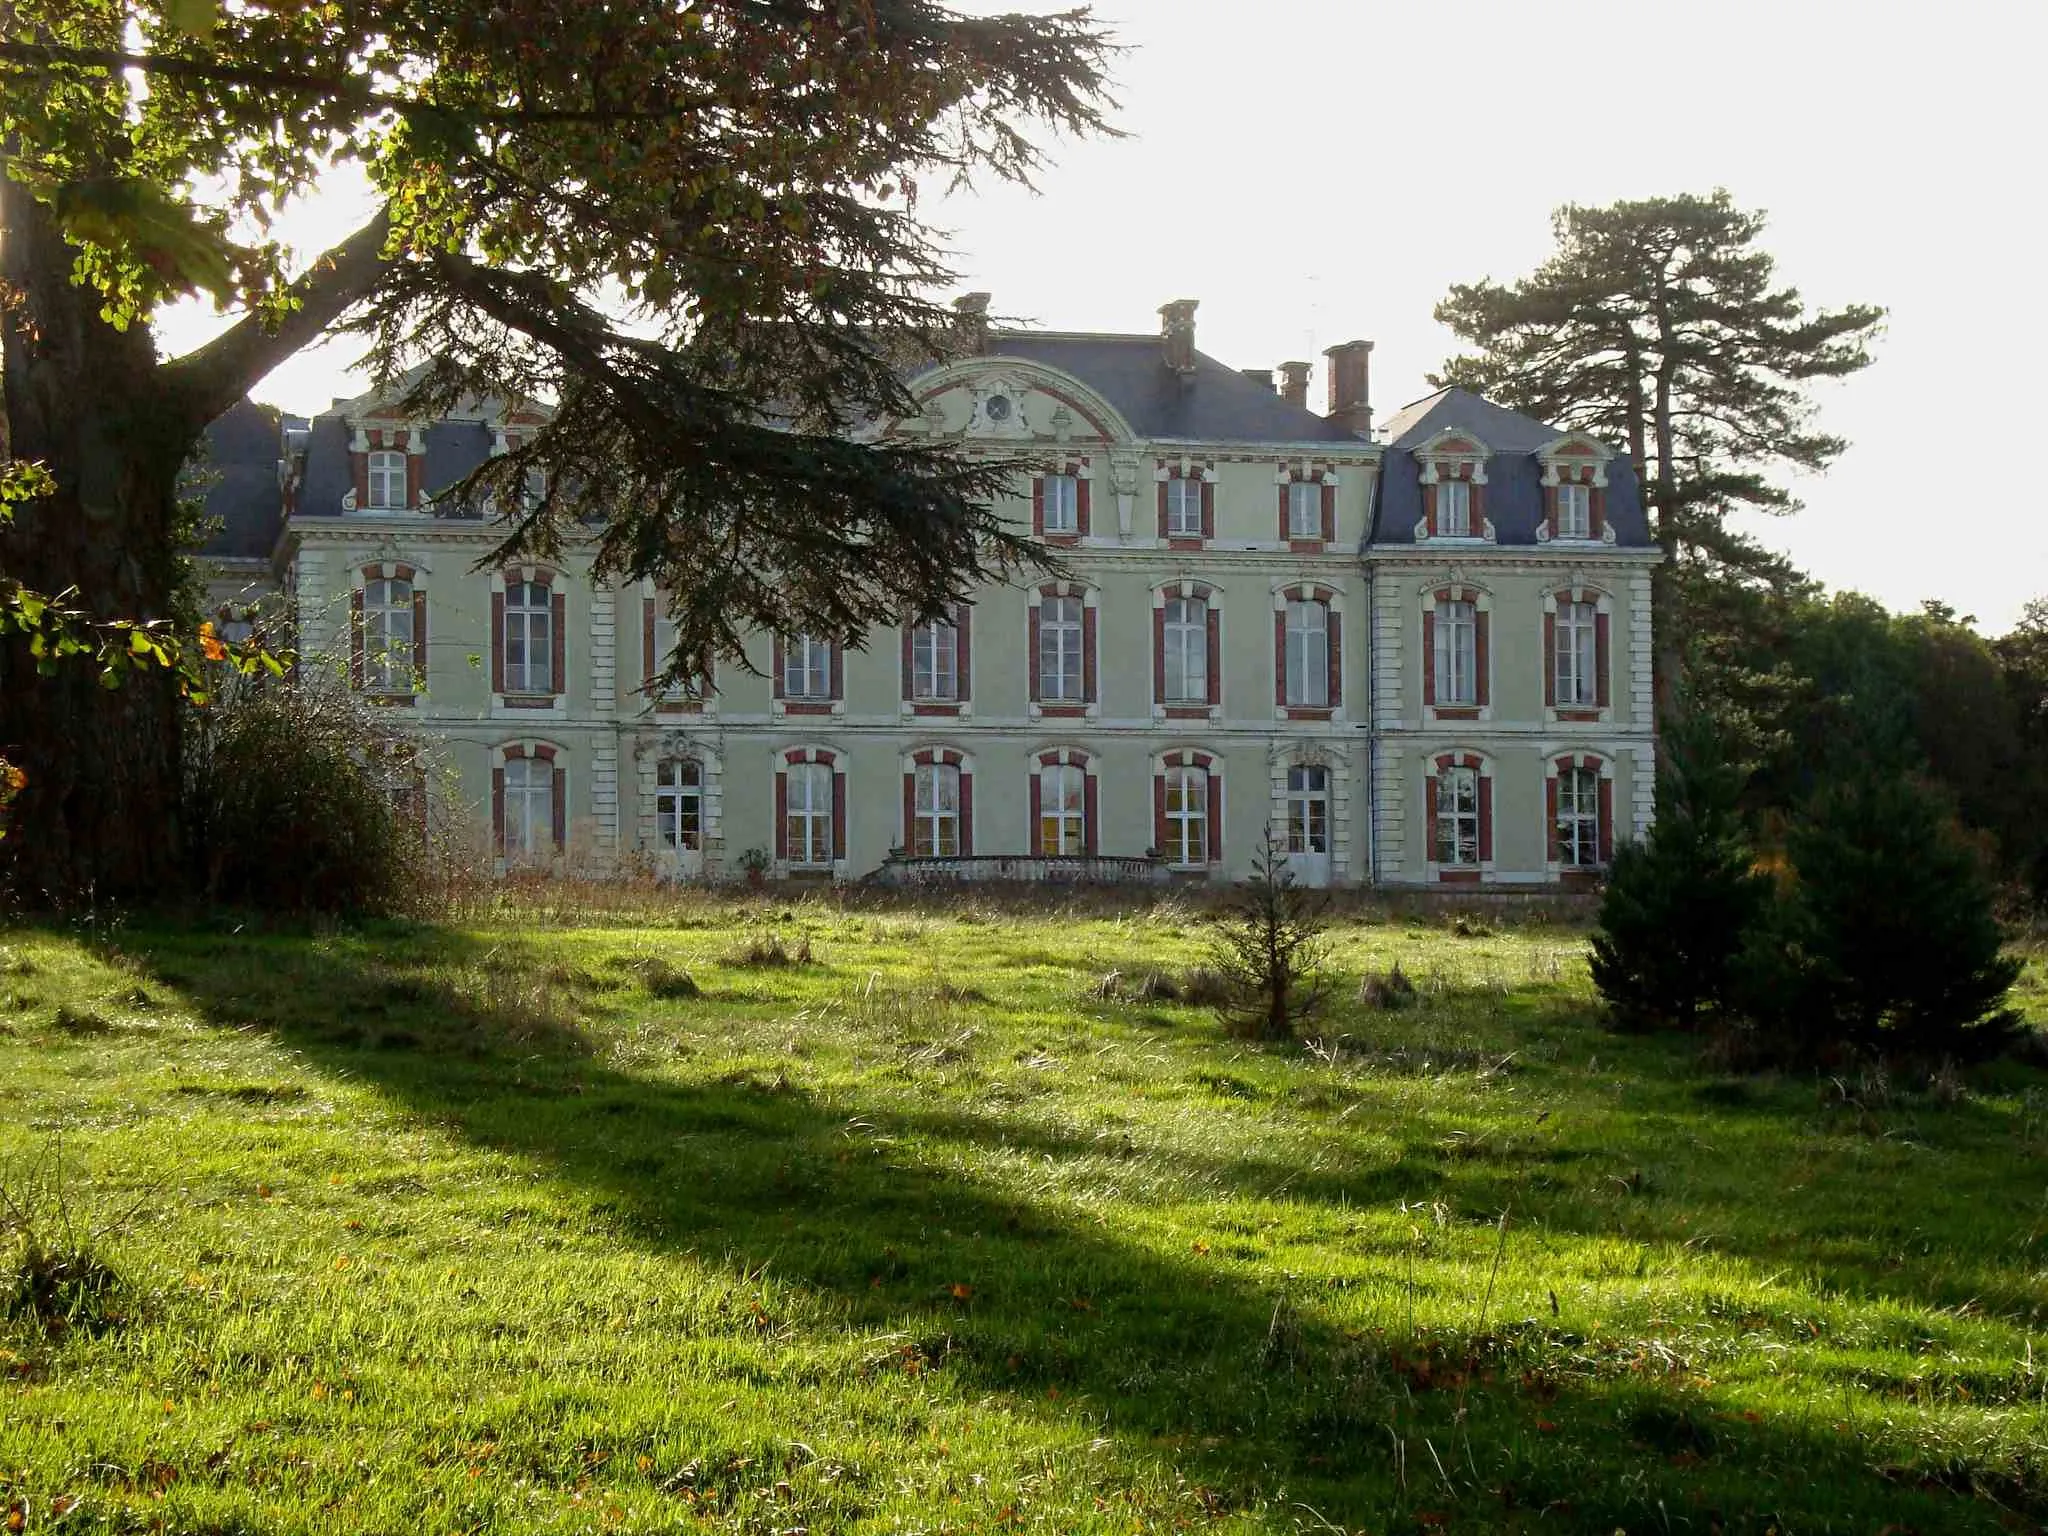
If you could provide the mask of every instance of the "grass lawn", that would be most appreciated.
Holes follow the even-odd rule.
[[[1550,928],[1463,938],[1439,923],[1347,923],[1337,949],[1346,976],[1399,959],[1423,994],[1401,1013],[1338,1009],[1328,1050],[1258,1050],[1227,1040],[1203,1010],[1097,1000],[1100,974],[1195,959],[1202,925],[1186,911],[1013,917],[962,901],[925,910],[743,907],[704,898],[648,926],[428,928],[287,937],[206,929],[0,931],[0,1165],[15,1188],[59,1137],[79,1214],[144,1211],[105,1246],[125,1285],[107,1325],[49,1334],[26,1317],[0,1322],[0,1500],[30,1532],[916,1532],[1903,1532],[2039,1530],[2048,1518],[2048,1075],[2001,1064],[1948,1083],[1715,1075],[1692,1042],[1611,1036],[1593,1018],[1580,936]],[[750,934],[808,935],[813,964],[734,964]],[[2023,1001],[2048,1024],[2048,981],[2037,956]]]

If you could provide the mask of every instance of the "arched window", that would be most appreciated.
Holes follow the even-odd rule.
[[[658,845],[665,849],[681,851],[702,851],[704,835],[704,772],[702,763],[693,758],[666,759],[658,766],[656,789],[656,828]]]
[[[363,590],[363,686],[370,691],[384,693],[410,692],[414,687],[415,641],[415,592],[410,580],[392,577],[377,577],[366,580]]]
[[[1029,813],[1032,825],[1032,852],[1042,857],[1068,857],[1093,855],[1097,848],[1096,785],[1085,755],[1073,750],[1057,749],[1037,754],[1028,784]]]
[[[1484,760],[1475,753],[1455,752],[1439,755],[1429,765],[1426,778],[1429,857],[1441,880],[1478,880],[1493,858],[1492,809],[1492,781]]]
[[[1154,781],[1155,841],[1166,862],[1177,867],[1196,867],[1220,859],[1221,787],[1214,758],[1195,750],[1168,753],[1161,759]]]
[[[558,692],[558,681],[554,675],[554,605],[551,587],[537,580],[508,581],[504,599],[503,664],[503,691],[508,693],[540,695]]]
[[[943,620],[933,620],[916,625],[911,632],[910,698],[913,702],[952,703],[959,699],[958,630],[953,623]]]
[[[1490,698],[1489,635],[1490,615],[1487,598],[1475,588],[1450,586],[1425,594],[1423,612],[1423,703],[1440,718],[1479,719]]]
[[[822,701],[831,697],[832,647],[829,641],[800,632],[784,643],[781,673],[782,695],[787,700]]]
[[[1591,872],[1611,863],[1613,846],[1613,778],[1605,762],[1589,753],[1563,756],[1552,761],[1547,787],[1550,860],[1562,873]]]
[[[777,857],[793,868],[824,869],[846,855],[846,783],[837,754],[824,749],[793,748],[781,754],[776,779],[777,820],[776,825]]]

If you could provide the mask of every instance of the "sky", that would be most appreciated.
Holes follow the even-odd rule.
[[[1755,519],[1751,530],[1833,588],[1858,589],[1902,610],[1938,598],[2000,633],[2030,597],[2048,596],[2048,502],[2026,488],[2048,341],[2048,296],[2032,294],[2048,229],[2042,170],[2048,120],[2035,64],[2048,41],[2048,5],[1957,0],[1938,7],[1828,0],[1428,5],[1373,0],[1100,0],[1096,11],[1127,49],[1114,64],[1122,139],[1055,142],[1036,191],[998,186],[924,202],[925,214],[948,233],[963,290],[990,290],[996,312],[1060,330],[1155,331],[1162,302],[1196,298],[1199,348],[1235,367],[1317,360],[1311,403],[1322,407],[1321,349],[1358,336],[1374,340],[1372,400],[1382,418],[1427,391],[1425,376],[1456,348],[1431,311],[1453,282],[1520,277],[1549,255],[1555,206],[1727,188],[1741,206],[1765,210],[1780,276],[1818,307],[1874,302],[1890,312],[1869,370],[1819,387],[1823,426],[1852,444],[1826,475],[1791,481],[1805,508],[1790,519]],[[258,398],[304,412],[366,387],[346,346],[302,352],[257,388]],[[367,211],[361,186],[340,179],[280,227],[309,253],[340,239]],[[194,304],[163,318],[166,346],[184,351],[222,324]]]

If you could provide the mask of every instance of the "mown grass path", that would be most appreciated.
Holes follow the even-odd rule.
[[[2048,1516],[2048,1080],[2013,1065],[1974,1070],[1939,1095],[1907,1080],[1716,1076],[1692,1042],[1615,1037],[1594,1021],[1579,935],[1542,928],[1474,938],[1405,923],[1343,927],[1337,965],[1349,975],[1399,959],[1422,986],[1418,1006],[1390,1015],[1341,1006],[1322,1050],[1259,1051],[1226,1040],[1200,1010],[1098,1001],[1101,973],[1193,961],[1201,922],[1172,908],[1121,917],[702,904],[658,926],[558,930],[401,928],[313,937],[171,929],[0,933],[0,1162],[16,1170],[60,1135],[87,1209],[116,1210],[149,1189],[146,1216],[107,1244],[127,1284],[114,1325],[51,1335],[24,1318],[0,1324],[0,1495],[31,1532],[609,1531],[906,1532],[2032,1531]],[[810,937],[813,965],[725,964],[759,930]],[[2025,1001],[2048,1023],[2038,963]]]

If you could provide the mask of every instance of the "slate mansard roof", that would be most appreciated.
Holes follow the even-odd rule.
[[[1559,430],[1462,389],[1443,389],[1402,409],[1381,425],[1387,447],[1376,489],[1371,544],[1413,545],[1415,525],[1423,518],[1422,465],[1414,451],[1449,428],[1471,435],[1489,450],[1485,507],[1499,546],[1534,546],[1544,517],[1540,450],[1565,434]],[[1605,516],[1617,548],[1654,548],[1635,466],[1618,451],[1606,464]]]
[[[199,550],[207,558],[268,560],[274,548],[284,519],[279,467],[283,429],[292,422],[275,409],[244,398],[207,428],[205,455],[193,466],[205,489],[205,515],[214,525]]]

